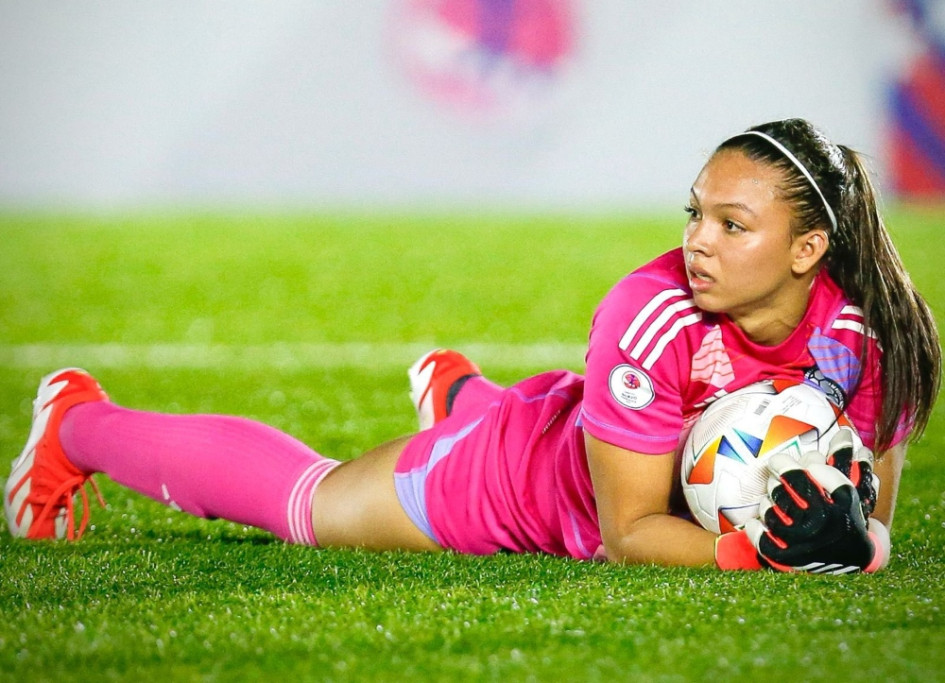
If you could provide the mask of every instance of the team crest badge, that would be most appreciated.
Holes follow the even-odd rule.
[[[651,403],[655,396],[652,381],[646,373],[629,365],[624,364],[616,367],[610,372],[609,383],[610,391],[616,401],[624,407],[635,410],[642,409]]]

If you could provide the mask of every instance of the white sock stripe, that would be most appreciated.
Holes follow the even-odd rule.
[[[311,481],[316,478],[323,467],[323,461],[318,461],[309,466],[296,481],[290,494],[287,506],[287,518],[290,538],[293,543],[311,543],[311,530],[305,528],[311,525],[304,524],[302,520],[305,503],[305,492],[311,493]]]
[[[304,524],[302,527],[298,522],[298,518],[300,514],[300,507],[299,500],[301,497],[301,492],[307,489],[306,484],[312,475],[312,471],[317,465],[315,464],[306,469],[303,473],[296,481],[290,494],[287,506],[287,520],[289,531],[290,540],[294,543],[304,543],[306,539],[305,537]]]
[[[294,543],[310,543],[311,541],[305,527],[300,521],[304,507],[302,503],[302,492],[309,490],[307,484],[312,476],[311,470],[307,470],[299,479],[295,484],[287,506],[287,518],[290,540]]]
[[[250,345],[170,343],[140,344],[107,343],[95,344],[24,344],[0,345],[0,367],[45,369],[76,365],[99,370],[103,368],[155,368],[162,369],[185,368],[267,368],[285,370],[365,366],[404,369],[437,343],[427,342],[365,342],[315,343],[299,342]],[[582,368],[587,342],[552,342],[517,344],[472,343],[459,345],[456,349],[488,368],[548,367]]]
[[[314,463],[305,470],[295,483],[289,497],[287,508],[287,518],[291,542],[301,544],[314,545],[316,541],[312,527],[310,510],[311,494],[325,476],[341,463],[325,458]]]

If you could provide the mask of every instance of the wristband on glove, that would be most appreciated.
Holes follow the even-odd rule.
[[[761,561],[757,550],[744,530],[734,531],[717,536],[715,544],[715,562],[719,569],[726,570],[759,570],[765,568]]]
[[[891,542],[889,532],[883,524],[874,518],[868,519],[868,535],[874,546],[874,554],[870,563],[863,571],[866,573],[872,573],[881,570],[887,565],[890,558],[891,550]]]

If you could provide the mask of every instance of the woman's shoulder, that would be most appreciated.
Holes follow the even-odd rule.
[[[592,338],[620,339],[621,348],[639,335],[649,339],[665,327],[676,331],[701,320],[702,314],[693,301],[687,278],[681,248],[662,255],[633,271],[618,282],[603,299],[597,308],[592,323]]]
[[[635,269],[616,283],[611,290],[611,296],[615,295],[630,296],[634,298],[649,298],[661,291],[671,290],[687,296],[691,296],[687,278],[684,259],[681,248],[677,248],[659,256]]]
[[[812,287],[810,301],[806,317],[811,327],[815,325],[824,329],[843,330],[853,331],[862,335],[867,333],[863,325],[864,319],[863,310],[850,299],[842,289],[826,271],[821,271],[816,277]]]

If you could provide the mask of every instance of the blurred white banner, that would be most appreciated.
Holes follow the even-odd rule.
[[[669,3],[632,0],[380,0],[168,1],[158,2],[0,0],[0,206],[121,208],[148,205],[215,205],[443,208],[461,206],[609,209],[682,203],[706,153],[725,136],[762,121],[791,116],[807,116],[838,141],[870,153],[884,177],[886,91],[910,48],[904,22],[881,0],[802,0],[784,2],[677,0]]]

